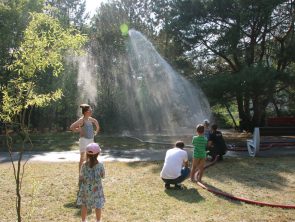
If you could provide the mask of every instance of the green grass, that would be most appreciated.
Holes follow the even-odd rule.
[[[159,175],[163,162],[114,163],[105,162],[106,176],[103,183],[106,199],[106,204],[102,214],[104,222],[147,221],[159,222],[166,221],[172,222],[185,221],[214,221],[218,222],[237,221],[258,221],[281,221],[295,221],[295,210],[255,206],[217,196],[188,181],[183,182],[187,189],[182,191],[172,190],[165,191]],[[256,200],[277,203],[295,205],[295,194],[294,190],[295,178],[295,166],[294,157],[282,157],[278,158],[228,158],[205,171],[203,181],[209,185],[235,195]],[[22,213],[25,221],[35,222],[62,221],[79,221],[81,211],[75,207],[75,202],[77,190],[77,163],[43,163],[29,162],[27,166],[22,190],[23,200]],[[11,164],[0,164],[0,197],[1,201],[0,216],[0,222],[11,222],[16,220],[15,211],[15,190]],[[94,212],[88,217],[89,221],[94,221]]]

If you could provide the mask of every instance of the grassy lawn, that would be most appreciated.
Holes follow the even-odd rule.
[[[295,210],[256,206],[243,203],[216,196],[188,181],[184,183],[186,189],[182,191],[172,190],[165,191],[159,175],[163,162],[148,162],[124,163],[106,162],[105,166],[107,175],[103,183],[107,202],[103,211],[103,222],[140,221],[167,221],[171,222],[186,221],[225,221],[258,221],[284,221],[288,222],[295,221]],[[295,166],[294,157],[281,157],[279,158],[228,158],[207,170],[204,176],[204,182],[216,188],[238,196],[266,202],[295,205]],[[23,211],[24,221],[34,222],[65,221],[79,221],[81,211],[75,207],[75,202],[77,190],[77,163],[46,163],[28,162],[22,190],[23,194]],[[15,191],[11,163],[0,164],[0,198],[1,202],[0,215],[0,222],[11,222],[16,220],[15,211]],[[94,212],[88,219],[94,222]]]

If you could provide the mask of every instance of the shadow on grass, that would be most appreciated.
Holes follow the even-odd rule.
[[[181,201],[183,201],[189,203],[197,203],[205,200],[204,199],[199,193],[198,190],[194,188],[189,188],[188,190],[185,186],[183,190],[168,189],[170,190],[167,190],[166,188],[165,192],[167,195],[175,198]]]
[[[73,209],[75,213],[73,214],[78,217],[79,216],[81,216],[81,207],[76,205],[76,203],[74,200],[73,202],[69,202],[65,204],[64,203],[64,207],[69,209]]]
[[[76,201],[72,202],[71,202],[64,204],[65,209],[66,208],[75,210],[74,216],[75,215],[76,217],[80,217],[81,215],[81,206],[77,206],[76,203]],[[87,211],[87,215],[91,215],[92,213],[92,209],[88,209]]]
[[[64,132],[60,132],[38,133],[31,133],[30,138],[33,144],[33,148],[29,150],[25,149],[25,151],[68,151],[75,149],[78,149],[79,145],[78,146],[79,136],[77,133],[73,133],[69,131]],[[108,149],[114,152],[127,151],[126,153],[127,157],[131,157],[128,153],[129,150],[140,149],[146,150],[153,149],[153,150],[166,149],[166,145],[160,144],[152,144],[138,141],[138,140],[129,137],[115,136],[100,134],[95,137],[95,141],[100,144],[103,150]],[[14,145],[15,150],[19,149],[21,142],[21,137],[16,134],[11,135]],[[0,134],[0,151],[7,152],[8,150],[6,143],[6,137]]]
[[[79,141],[78,135],[75,134],[70,132],[62,132],[58,133],[34,133],[30,134],[30,138],[33,145],[33,147],[31,147],[29,142],[26,143],[25,146],[24,150],[27,152],[34,151],[68,151],[79,148],[78,147],[78,139]],[[18,151],[21,147],[21,138],[19,135],[15,134],[16,135],[11,135],[13,143],[13,150],[11,151]],[[3,144],[2,148],[1,146],[1,151],[6,152],[8,151],[8,147],[6,145],[6,137],[4,136],[0,136],[0,144]]]
[[[132,168],[140,168],[149,166],[153,165],[152,166],[151,172],[154,173],[160,173],[161,170],[163,165],[163,161],[142,161],[140,162],[131,162],[127,163],[128,166]]]
[[[256,187],[267,188],[277,190],[282,190],[287,183],[286,178],[281,175],[284,173],[291,173],[295,171],[295,164],[294,157],[290,156],[291,157],[283,157],[247,158],[229,158],[210,167],[205,171],[205,176],[222,182],[233,180],[246,185],[249,187]]]

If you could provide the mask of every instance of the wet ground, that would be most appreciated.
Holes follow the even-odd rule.
[[[166,150],[162,149],[159,150],[151,149],[146,150],[140,149],[124,150],[112,149],[104,150],[99,158],[102,161],[115,161],[126,162],[143,161],[147,161],[164,160]],[[23,156],[22,160],[26,160],[44,162],[79,162],[79,150],[74,151],[58,152],[25,152]],[[286,146],[284,147],[273,147],[270,149],[259,152],[256,158],[270,157],[289,156],[295,156],[295,146]],[[248,151],[228,151],[224,157],[225,158],[238,158],[236,157],[245,158],[253,158],[248,156]],[[9,162],[10,158],[9,153],[5,152],[0,152],[0,163]],[[185,148],[191,159],[192,153],[192,148]],[[13,153],[12,157],[15,161],[18,157],[18,153]]]
[[[111,148],[102,150],[101,156],[99,157],[101,161],[118,161],[123,162],[146,161],[151,161],[164,160],[166,151],[168,149],[114,149]],[[52,152],[24,152],[22,160],[53,162],[78,162],[80,157],[79,150],[73,150],[75,151]],[[240,157],[247,158],[251,158],[248,153],[246,146],[246,139],[250,139],[251,134],[244,133],[240,133],[232,130],[222,130],[224,136],[229,147],[232,148],[236,148],[240,151],[228,151],[225,156],[225,158],[235,158]],[[291,156],[289,155],[295,156],[295,142],[290,146],[283,146],[283,144],[275,144],[271,149],[261,150],[258,154],[256,158],[266,157]],[[8,162],[11,160],[8,152],[0,152],[0,163]],[[152,143],[158,142],[165,144],[170,144],[166,147],[172,147],[171,141],[158,141],[155,137],[153,141],[149,139]],[[188,145],[185,149],[188,153],[190,159],[192,155],[192,147]],[[15,161],[18,157],[18,153],[13,153],[12,157]],[[189,140],[191,140],[191,136],[188,136],[188,141],[184,142],[189,145]],[[275,138],[268,138],[270,143]],[[139,139],[140,140],[147,141],[143,138]],[[281,142],[285,139],[280,138]]]

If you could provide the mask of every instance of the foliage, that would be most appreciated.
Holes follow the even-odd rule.
[[[31,110],[35,107],[43,107],[47,106],[53,101],[60,99],[62,95],[61,88],[50,92],[39,92],[37,86],[37,80],[40,75],[48,74],[47,70],[50,70],[50,74],[57,77],[63,69],[62,60],[64,53],[69,49],[78,52],[81,47],[86,40],[86,38],[73,29],[65,30],[61,28],[57,20],[45,14],[39,13],[32,13],[30,22],[24,33],[23,41],[14,55],[14,60],[12,64],[8,66],[9,70],[14,73],[14,77],[9,80],[7,85],[3,87],[3,98],[1,102],[1,109],[0,120],[6,124],[6,133],[10,156],[14,171],[16,186],[16,209],[19,222],[22,220],[21,213],[21,190],[24,172],[26,163],[21,162],[24,150],[28,141],[32,144],[29,135],[28,127],[30,122],[30,116]],[[9,134],[9,127],[16,128],[18,133],[22,139],[22,144],[18,151],[17,168],[12,157],[13,142]]]
[[[12,64],[14,60],[13,52],[18,49],[23,37],[23,33],[29,21],[30,13],[33,12],[41,12],[43,5],[43,0],[12,0],[8,1],[0,1],[0,74],[0,103],[2,103],[2,87],[6,85],[9,80],[14,77],[13,76],[9,69],[8,71],[8,66]],[[1,132],[1,123],[0,121],[0,134]]]
[[[137,30],[144,34],[153,44],[161,55],[181,74],[191,81],[201,85],[209,98],[211,106],[218,104],[225,106],[231,104],[236,104],[238,108],[239,120],[246,121],[249,129],[256,125],[263,125],[265,118],[269,115],[294,115],[294,85],[291,80],[294,76],[295,47],[294,34],[294,18],[293,13],[294,1],[280,0],[263,0],[255,1],[233,0],[214,0],[204,1],[200,0],[168,1],[111,0],[101,4],[90,24],[87,24],[88,15],[85,15],[85,0],[61,0],[57,1],[49,0],[13,0],[0,3],[0,88],[6,86],[11,79],[17,78],[16,69],[22,69],[21,65],[15,65],[16,58],[26,64],[27,74],[32,73],[35,65],[31,62],[29,48],[27,55],[23,54],[21,59],[16,53],[25,34],[24,30],[29,20],[30,12],[40,12],[44,4],[50,6],[43,11],[60,21],[62,28],[68,28],[72,25],[89,35],[88,50],[95,60],[96,65],[93,69],[99,91],[96,96],[97,100],[94,106],[94,113],[101,123],[103,129],[113,129],[133,127],[129,118],[124,95],[125,91],[121,81],[122,73],[131,73],[127,56],[128,36],[123,36],[119,28],[124,25]],[[59,59],[57,66],[66,68],[62,69],[48,67],[42,71],[35,70],[40,74],[32,78],[36,84],[34,92],[47,94],[53,92],[58,88],[62,88],[64,95],[61,100],[54,102],[54,106],[39,108],[32,110],[33,116],[31,126],[40,129],[48,127],[66,129],[70,122],[76,118],[75,113],[66,110],[76,110],[79,89],[76,84],[71,84],[76,78],[78,71],[77,63]],[[54,54],[49,55],[44,51],[39,55],[43,58],[35,62],[46,66],[44,58],[54,59]],[[63,55],[64,51],[59,49],[58,43],[50,43],[48,47],[56,47]],[[60,75],[52,76],[56,70]],[[0,97],[1,102],[3,94],[1,90]],[[7,69],[14,64],[14,69]]]
[[[89,16],[85,13],[86,4],[86,0],[58,0],[60,1],[52,0],[45,0],[45,1],[47,5],[53,7],[50,11],[50,15],[55,18],[57,18],[63,27],[66,28],[70,26],[73,26],[80,30],[82,30],[86,24],[86,20]]]
[[[219,1],[204,1],[198,0],[192,1],[189,0],[185,1],[178,1],[171,3],[172,11],[175,15],[172,19],[172,23],[171,27],[176,33],[186,51],[186,55],[190,58],[191,62],[196,65],[198,74],[205,75],[209,75],[208,80],[212,81],[209,85],[217,92],[208,92],[212,94],[226,95],[214,98],[215,102],[220,98],[219,104],[222,103],[229,98],[234,99],[238,106],[239,116],[241,120],[246,121],[249,129],[256,125],[263,125],[267,106],[272,103],[276,106],[277,95],[291,83],[282,80],[290,77],[290,73],[286,69],[294,62],[293,57],[294,53],[289,50],[293,48],[294,42],[294,33],[292,12],[293,2],[278,0],[267,1],[263,0],[257,1],[233,1],[229,0]],[[220,78],[215,76],[220,74]],[[261,94],[268,93],[264,96]]]
[[[62,95],[60,89],[46,94],[39,94],[36,90],[36,80],[39,75],[49,74],[45,71],[50,70],[53,76],[58,76],[63,69],[62,58],[66,50],[70,48],[76,51],[82,47],[83,42],[85,42],[85,37],[79,34],[74,29],[64,30],[59,26],[58,21],[45,14],[32,13],[32,19],[24,34],[24,39],[19,49],[15,54],[15,62],[8,68],[13,72],[15,72],[17,77],[15,79],[11,79],[8,85],[3,88],[4,97],[1,115],[1,119],[8,122],[11,122],[13,117],[17,116],[19,114],[24,110],[34,106],[39,107],[49,105],[50,101],[58,100]]]
[[[228,110],[227,107],[225,105],[221,105],[219,104],[212,106],[212,112],[215,118],[215,123],[219,126],[217,127],[223,129],[230,128],[236,124],[237,123],[233,122],[238,120],[238,113],[237,108],[234,104],[229,105]],[[227,141],[229,142],[228,139]]]
[[[72,59],[73,57],[71,54],[67,53],[61,63],[64,68],[60,74],[56,77],[51,75],[51,70],[46,70],[47,74],[38,77],[38,82],[37,87],[39,91],[41,90],[52,91],[58,88],[62,89],[63,93],[62,98],[57,101],[53,102],[51,106],[36,108],[32,111],[32,119],[30,127],[41,131],[52,130],[59,130],[61,129],[66,130],[72,121],[76,118],[77,100],[79,91],[76,83],[78,71],[78,63]],[[88,16],[85,12],[85,0],[64,0],[58,1],[46,0],[46,13],[59,21],[61,27],[66,29],[74,27],[84,33],[87,31],[87,20]],[[75,112],[67,112],[70,110]]]
[[[143,5],[138,1],[127,1],[111,1],[105,4],[102,4],[99,10],[92,20],[90,37],[92,40],[90,47],[91,47],[91,53],[95,59],[96,67],[96,72],[95,77],[98,81],[97,86],[99,90],[97,98],[97,104],[94,104],[94,114],[98,113],[97,117],[100,121],[102,128],[106,131],[115,131],[122,130],[119,128],[129,128],[131,120],[128,113],[128,108],[126,105],[126,89],[122,80],[124,77],[123,73],[130,73],[130,69],[127,54],[128,36],[122,34],[120,28],[123,24],[130,28],[143,29],[144,26],[139,18],[141,15],[135,6],[136,4]]]
[[[20,78],[14,79],[10,81],[6,88],[4,88],[3,95],[3,104],[0,116],[1,120],[7,123],[12,123],[16,120],[14,118],[21,114],[25,110],[31,107],[40,107],[49,105],[51,101],[54,101],[60,99],[62,94],[61,90],[59,89],[54,92],[46,94],[36,94],[34,90],[35,86],[33,82],[25,82]]]

